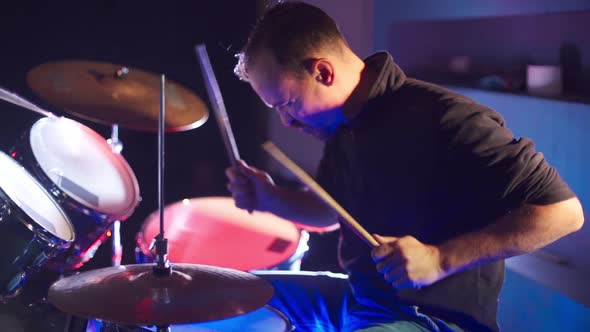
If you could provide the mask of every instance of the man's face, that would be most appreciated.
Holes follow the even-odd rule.
[[[329,87],[318,78],[314,70],[307,70],[298,75],[285,70],[278,65],[272,56],[265,51],[260,51],[254,62],[248,70],[248,80],[254,90],[266,105],[276,110],[285,126],[294,128],[321,139],[325,139],[330,136],[333,131],[326,117],[328,113],[340,107],[336,97]]]

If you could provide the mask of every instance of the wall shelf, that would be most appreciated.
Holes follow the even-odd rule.
[[[396,63],[410,76],[441,83],[472,88],[479,87],[479,78],[497,76],[508,79],[515,83],[511,90],[525,90],[526,80],[526,66],[530,64],[553,65],[561,65],[563,72],[564,95],[552,99],[589,104],[590,98],[590,45],[587,34],[590,29],[590,10],[585,11],[565,12],[543,14],[419,21],[404,21],[392,23],[388,28],[388,36],[386,49],[390,51]],[[463,66],[453,69],[452,63],[461,58]],[[526,94],[518,91],[508,93]]]
[[[468,0],[420,0],[406,1],[374,0],[373,10],[374,14],[373,26],[374,36],[373,44],[376,50],[386,49],[389,45],[389,29],[391,25],[401,22],[439,20],[451,20],[481,18],[500,17],[519,15],[535,15],[551,13],[590,11],[590,0],[521,0],[517,1],[511,0],[478,1]]]
[[[556,96],[546,96],[532,95],[526,92],[527,91],[492,89],[486,89],[478,86],[478,83],[473,80],[471,81],[447,79],[439,79],[421,75],[419,75],[415,78],[455,89],[462,89],[473,90],[474,92],[491,93],[509,96],[524,97],[535,99],[541,101],[549,101],[585,104],[590,105],[590,93],[586,94],[578,93],[566,93]]]

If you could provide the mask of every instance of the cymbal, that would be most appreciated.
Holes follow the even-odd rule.
[[[248,273],[225,268],[202,265],[173,264],[171,276],[158,276],[153,271],[154,264],[138,264],[112,267],[88,271],[61,279],[49,287],[48,300],[62,311],[81,317],[95,318],[115,323],[130,325],[152,325],[163,326],[173,324],[182,324],[224,319],[254,310],[266,304],[273,295],[273,288],[269,283],[258,277]]]
[[[105,62],[79,61],[58,61],[41,64],[30,70],[27,75],[27,83],[37,95],[49,103],[72,115],[98,123],[108,125],[117,124],[123,128],[145,131],[157,132],[160,106],[160,76],[147,71]],[[179,84],[166,79],[166,131],[172,132],[193,129],[203,124],[208,119],[208,110],[204,102],[190,91]]]
[[[168,259],[173,262],[212,265],[247,271],[272,267],[289,259],[297,250],[302,233],[294,223],[269,213],[255,211],[250,214],[246,211],[236,207],[232,197],[202,197],[179,201],[168,205],[164,209],[164,218],[168,248]],[[144,222],[137,238],[140,249],[149,256],[151,255],[148,248],[152,240],[159,232],[159,213],[155,210]]]

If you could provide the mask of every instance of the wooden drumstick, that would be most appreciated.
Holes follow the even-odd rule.
[[[238,150],[229,119],[217,80],[213,71],[206,48],[205,44],[197,44],[195,48],[204,77],[206,87],[215,116],[219,127],[230,163],[233,167],[237,167],[237,161],[241,159]],[[253,208],[248,210],[251,215],[253,212]]]
[[[54,117],[56,116],[52,113],[43,109],[36,105],[13,93],[0,87],[0,99],[1,99],[14,104],[30,110],[38,113],[47,117]]]
[[[200,44],[195,47],[196,54],[197,53],[205,81],[205,84],[216,119],[222,135],[223,140],[231,165],[236,167],[237,160],[240,160],[240,157],[231,126],[229,120],[218,83],[214,73],[204,44]]]
[[[369,245],[373,247],[379,246],[379,243],[337,202],[310,176],[302,169],[292,161],[277,147],[272,142],[268,141],[261,146],[266,151],[293,174],[297,177],[300,182],[305,185],[320,199],[336,212],[346,224],[355,234]]]

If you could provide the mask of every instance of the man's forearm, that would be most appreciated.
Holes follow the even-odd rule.
[[[277,188],[277,193],[273,202],[271,212],[285,219],[300,223],[303,227],[313,231],[330,231],[338,228],[337,220],[334,213],[321,201],[313,194],[308,191],[281,188]]]
[[[448,241],[438,246],[442,268],[447,275],[478,265],[493,261],[531,252],[545,246],[566,235],[579,229],[583,223],[583,211],[577,198],[572,198],[558,203],[547,205],[526,205],[513,211],[482,230],[466,234]]]

